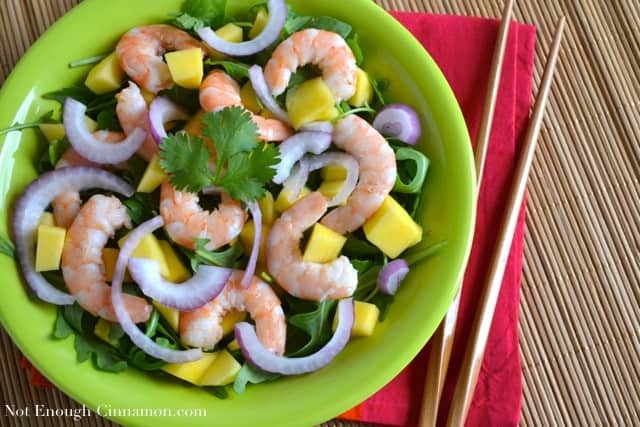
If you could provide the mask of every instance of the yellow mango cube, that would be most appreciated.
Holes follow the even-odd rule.
[[[352,327],[352,336],[371,336],[378,322],[380,312],[377,306],[370,303],[359,301],[354,301],[354,323]],[[333,321],[332,329],[335,331],[339,317],[337,311]]]
[[[60,267],[60,263],[66,235],[66,229],[48,225],[40,225],[37,229],[36,267],[37,272],[58,270]]]
[[[293,202],[289,201],[290,193],[283,188],[276,199],[274,206],[276,211],[279,213],[281,213],[285,211],[294,204],[294,203],[310,193],[310,189],[305,186],[300,193],[297,199]]]
[[[361,107],[365,105],[370,103],[373,97],[373,89],[368,76],[366,72],[359,68],[357,70],[356,89],[355,94],[349,99],[348,103],[355,107]]]
[[[166,260],[164,257],[159,241],[153,234],[149,234],[142,239],[136,249],[132,252],[131,256],[136,257],[156,260],[159,265],[161,275],[166,279],[171,276],[169,270]],[[128,234],[121,238],[118,242],[119,247],[121,248],[130,234]]]
[[[347,176],[347,172],[345,168],[339,165],[329,165],[321,169],[321,177],[326,181],[341,181],[345,180]]]
[[[117,260],[119,254],[119,250],[114,248],[104,248],[102,254],[102,259],[104,267],[105,277],[105,281],[110,282],[113,280],[113,277]],[[133,281],[127,269],[125,273],[123,281],[128,282]]]
[[[243,32],[242,28],[232,23],[229,23],[215,31],[216,35],[221,38],[229,42],[235,43],[239,43],[243,41]],[[211,58],[220,60],[226,58],[226,55],[214,50],[209,48],[209,55]]]
[[[168,177],[160,165],[160,159],[158,154],[155,154],[147,166],[136,191],[146,193],[151,193],[163,183]]]
[[[240,233],[240,240],[244,248],[245,254],[250,255],[253,246],[253,242],[255,234],[255,226],[253,220],[251,220],[246,222],[243,228]],[[265,261],[264,257],[266,253],[265,251],[266,239],[270,231],[270,226],[266,224],[262,224],[261,241],[260,245],[258,258],[258,262],[261,263]]]
[[[156,96],[154,93],[150,92],[143,88],[140,88],[140,91],[142,96],[147,104],[148,106],[154,100]]]
[[[346,241],[346,237],[319,223],[315,223],[305,249],[303,256],[303,261],[309,262],[324,263],[330,262],[336,259],[339,255]]]
[[[61,123],[45,123],[40,125],[39,124],[39,128],[49,143],[50,142],[56,141],[65,137],[66,133],[65,132],[64,125]],[[97,130],[97,124],[94,120],[87,116],[84,116],[84,123],[91,134]]]
[[[100,317],[94,328],[94,334],[99,338],[108,343],[110,342],[109,339],[110,330],[111,326],[111,323]]]
[[[208,368],[198,380],[197,385],[202,386],[216,386],[227,385],[234,381],[237,374],[241,368],[241,366],[229,352],[225,350],[217,351],[215,358]]]
[[[172,78],[175,83],[180,86],[189,89],[198,89],[203,79],[203,56],[201,48],[193,48],[170,52],[165,54],[165,59],[169,69]]]
[[[320,121],[331,121],[337,118],[340,114],[339,110],[334,106],[332,106],[332,107],[328,109],[321,113],[319,113],[315,120]]]
[[[271,225],[274,221],[276,216],[275,207],[275,202],[272,194],[268,190],[265,194],[258,202],[262,215],[262,220],[263,224]]]
[[[163,240],[159,240],[160,247],[169,271],[168,275],[165,278],[170,281],[176,283],[181,283],[187,280],[191,277],[191,273],[182,262],[175,250],[168,241]]]
[[[55,226],[55,220],[53,214],[50,212],[44,212],[41,216],[39,220],[38,225],[42,225]]]
[[[247,81],[242,87],[240,93],[241,101],[243,106],[247,109],[256,114],[258,114],[263,110],[259,102],[256,94],[250,81]]]
[[[248,35],[250,39],[253,39],[259,35],[264,29],[268,21],[269,17],[268,13],[265,8],[260,8],[258,11],[252,27]]]
[[[221,324],[223,335],[227,335],[233,331],[236,324],[245,320],[246,318],[246,312],[234,310],[232,310],[225,315],[222,320]]]
[[[124,77],[124,72],[121,67],[115,52],[107,56],[90,70],[85,81],[85,85],[93,92],[97,94],[102,94],[119,89]]]
[[[319,186],[318,191],[328,198],[333,198],[339,193],[342,188],[344,184],[344,180],[339,180],[337,181],[323,181],[321,185]]]
[[[152,303],[158,311],[165,319],[169,324],[172,329],[177,333],[179,329],[179,323],[180,313],[177,309],[163,305],[157,301],[153,300]]]
[[[318,77],[304,82],[287,92],[286,101],[286,106],[290,121],[295,129],[299,129],[304,124],[319,120],[326,120],[333,114],[332,109],[334,108],[335,100],[327,85],[321,77]]]
[[[218,353],[203,353],[203,357],[200,359],[192,362],[169,364],[164,366],[162,370],[185,381],[198,385],[200,379],[217,357]]]
[[[410,216],[402,206],[390,196],[387,196],[378,210],[364,223],[363,228],[365,234],[368,240],[377,247],[390,258],[395,258],[399,255],[406,249],[416,244],[422,240],[422,230],[421,226],[414,222]]]
[[[200,110],[194,116],[193,115],[185,125],[184,130],[188,135],[193,136],[201,136],[203,129],[202,116],[206,113],[202,110]]]

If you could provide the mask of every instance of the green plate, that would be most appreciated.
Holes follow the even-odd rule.
[[[0,320],[22,352],[55,384],[73,398],[107,417],[127,425],[254,426],[312,425],[332,418],[362,401],[388,382],[406,366],[432,335],[451,302],[463,273],[470,246],[474,219],[474,179],[472,155],[465,123],[452,91],[437,66],[413,36],[383,10],[369,0],[333,0],[315,1],[293,0],[289,2],[300,13],[334,16],[352,24],[361,37],[366,60],[364,68],[375,76],[389,77],[391,99],[412,105],[421,115],[424,134],[418,147],[432,159],[420,214],[426,243],[447,240],[449,245],[434,257],[414,268],[401,288],[386,320],[378,325],[372,337],[354,339],[330,366],[314,373],[247,388],[247,393],[222,401],[199,389],[132,370],[119,374],[100,373],[89,363],[77,364],[72,339],[57,342],[50,337],[55,314],[55,307],[29,298],[20,280],[16,266],[8,257],[0,256],[0,270],[4,274],[0,291]],[[34,119],[57,105],[40,99],[39,95],[79,81],[88,68],[69,70],[66,65],[71,61],[111,50],[121,34],[133,26],[164,21],[168,13],[179,9],[182,0],[85,0],[65,16],[37,41],[16,67],[0,92],[0,127]],[[20,192],[36,175],[34,166],[40,150],[34,131],[0,136],[0,234],[7,236],[11,206]]]

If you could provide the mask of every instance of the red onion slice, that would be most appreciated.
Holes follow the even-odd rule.
[[[406,260],[402,259],[396,259],[383,266],[383,267],[379,273],[377,280],[377,287],[382,292],[389,295],[394,295],[403,279],[405,278],[409,271],[409,266]]]
[[[241,284],[245,289],[249,287],[255,272],[261,244],[262,236],[262,214],[258,203],[254,202],[247,203],[247,206],[253,218],[254,224],[254,238],[251,253],[244,275],[241,281]]]
[[[12,232],[17,254],[23,277],[29,286],[39,298],[52,304],[61,305],[73,304],[75,297],[59,290],[45,280],[41,273],[35,271],[35,260],[36,232],[40,218],[45,209],[59,193],[72,191],[79,192],[87,189],[96,188],[119,193],[129,197],[135,192],[131,186],[117,176],[110,173],[96,168],[84,167],[67,167],[54,170],[43,174],[34,181],[25,189],[15,205],[12,223]]]
[[[168,122],[176,120],[185,120],[189,119],[189,115],[187,111],[164,96],[160,96],[155,98],[151,103],[149,109],[149,124],[151,135],[155,142],[159,144],[167,135],[164,125]]]
[[[276,168],[277,173],[272,181],[277,184],[282,184],[289,176],[295,163],[299,161],[306,153],[310,152],[316,154],[320,154],[327,150],[331,144],[332,136],[330,133],[310,131],[305,132],[300,132],[292,136],[283,142],[278,147],[280,154],[280,162]]]
[[[254,326],[246,322],[238,323],[235,327],[235,336],[246,360],[256,367],[264,371],[288,375],[297,375],[315,371],[329,364],[344,348],[349,340],[354,320],[354,308],[352,298],[342,300],[338,303],[337,312],[339,318],[336,330],[329,342],[320,350],[309,356],[297,358],[289,358],[277,355],[265,348],[257,337]]]
[[[262,68],[258,65],[254,65],[248,70],[250,80],[253,88],[256,94],[264,106],[277,118],[285,123],[290,124],[288,115],[280,106],[272,96],[265,79]]]
[[[267,48],[277,40],[286,22],[288,11],[284,0],[269,0],[267,5],[269,14],[268,22],[262,32],[254,39],[244,42],[237,43],[229,42],[221,38],[209,27],[205,27],[196,31],[202,40],[213,49],[221,53],[233,56],[249,56],[259,52]]]
[[[178,284],[168,281],[161,276],[159,264],[156,260],[140,258],[130,258],[128,267],[132,277],[145,295],[167,306],[183,311],[190,311],[201,307],[213,299],[221,292],[232,273],[231,269],[213,266],[201,265],[195,275],[185,282]]]
[[[330,122],[311,122],[305,124],[301,126],[300,131],[308,131],[323,132],[333,134],[333,124]]]
[[[145,141],[147,135],[145,130],[137,128],[119,143],[109,143],[99,140],[88,130],[84,121],[84,117],[86,110],[85,105],[71,98],[66,98],[64,106],[63,121],[65,132],[70,143],[78,154],[87,159],[96,163],[103,164],[116,164],[127,160],[136,153]]]
[[[340,205],[347,200],[356,187],[359,177],[359,163],[353,156],[345,153],[335,152],[331,152],[313,156],[307,156],[300,161],[289,178],[284,184],[284,188],[289,192],[289,202],[296,200],[308,178],[310,172],[332,164],[341,166],[346,169],[347,173],[343,186],[338,193],[328,203],[329,207]]]
[[[421,134],[421,127],[419,117],[415,110],[404,104],[390,104],[380,111],[375,118],[373,122],[373,127],[386,136],[394,137],[410,145],[415,145]]]
[[[128,265],[131,254],[143,238],[157,229],[163,226],[164,222],[161,216],[157,216],[141,224],[141,225],[132,231],[121,249],[117,259],[112,284],[112,290],[111,294],[112,304],[118,320],[122,328],[132,341],[136,345],[146,353],[158,359],[164,360],[169,363],[183,363],[197,360],[202,357],[202,351],[199,349],[192,349],[184,351],[173,350],[161,346],[157,344],[150,338],[140,331],[129,315],[124,305],[122,295],[122,284],[126,266]]]

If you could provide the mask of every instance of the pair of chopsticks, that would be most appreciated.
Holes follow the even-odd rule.
[[[483,293],[478,306],[462,367],[447,420],[447,426],[464,426],[476,385],[508,258],[516,226],[537,141],[540,131],[553,75],[557,61],[566,18],[562,17],[557,24],[553,40],[515,173],[506,208],[499,232],[495,251],[483,287]],[[448,368],[453,341],[461,291],[460,290],[433,338],[420,417],[420,427],[436,426],[439,404]],[[513,7],[515,0],[507,0],[504,9],[491,67],[488,87],[481,124],[478,132],[475,156],[477,179],[477,191],[480,188],[492,124]]]

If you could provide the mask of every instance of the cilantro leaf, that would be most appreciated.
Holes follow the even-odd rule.
[[[251,151],[257,144],[258,129],[256,124],[252,121],[250,113],[246,110],[237,106],[225,108],[216,113],[208,113],[202,116],[202,120],[204,124],[204,132],[214,143],[218,159],[219,165],[225,160],[240,152]]]
[[[174,135],[164,138],[160,146],[160,165],[165,172],[170,175],[170,182],[179,190],[184,190],[192,192],[197,192],[211,183],[209,165],[208,165],[210,153],[202,139],[197,137],[192,137],[185,133],[181,132]]]
[[[223,68],[225,72],[232,78],[237,81],[239,81],[248,78],[248,71],[250,67],[246,64],[241,62],[231,61],[223,61],[207,59],[205,62],[205,65],[215,66]]]
[[[232,198],[238,200],[249,201],[261,198],[264,194],[264,185],[274,177],[276,170],[272,167],[277,164],[279,152],[273,145],[261,144],[254,149],[251,153],[237,153],[229,159],[227,172],[219,183],[228,191]]]

